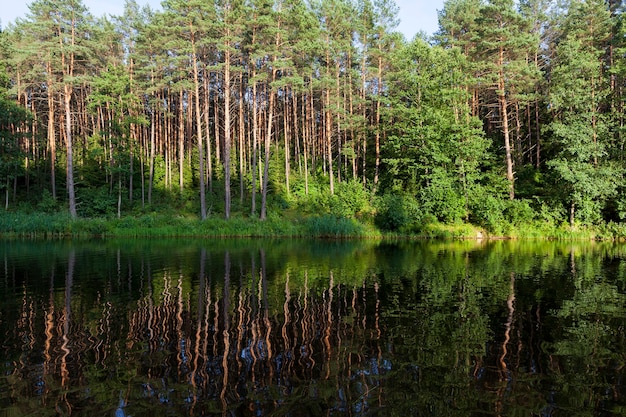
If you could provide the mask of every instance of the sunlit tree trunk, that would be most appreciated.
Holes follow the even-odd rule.
[[[198,154],[199,163],[198,172],[200,195],[201,219],[204,220],[207,218],[207,213],[205,191],[204,162],[204,154],[200,105],[200,87],[198,66],[194,31],[191,22],[190,27],[192,50],[192,57],[194,81],[195,114],[196,126],[196,134]],[[208,131],[208,125],[206,127]]]

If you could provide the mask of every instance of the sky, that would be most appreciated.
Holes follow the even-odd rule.
[[[437,15],[437,11],[443,8],[443,0],[395,0],[400,11],[399,13],[400,23],[398,30],[404,34],[407,39],[412,39],[414,35],[421,31],[429,35],[433,34],[438,28]],[[28,7],[29,1],[17,0],[1,0],[3,4],[0,8],[0,24],[3,28],[9,23],[14,21],[17,17],[25,17],[28,12]],[[109,15],[121,15],[123,12],[123,8],[125,0],[83,0],[83,4],[87,7],[92,14],[96,16]],[[138,0],[137,3],[141,5],[148,4],[155,9],[160,9],[160,0]]]

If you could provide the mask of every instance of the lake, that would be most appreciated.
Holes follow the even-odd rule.
[[[527,416],[626,415],[626,246],[612,243],[479,241],[425,242],[164,239],[160,240],[53,241],[0,241],[0,416],[46,415],[131,416],[181,415],[262,416],[414,416]]]

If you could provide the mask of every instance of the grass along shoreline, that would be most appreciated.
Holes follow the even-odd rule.
[[[548,239],[571,240],[626,240],[626,227],[620,223],[611,223],[600,226],[572,228],[565,224],[556,226],[545,223],[536,223],[509,228],[505,231],[489,231],[471,224],[463,223],[450,225],[436,222],[416,226],[411,230],[399,232],[382,231],[372,224],[330,214],[300,217],[271,215],[264,221],[252,217],[235,216],[228,220],[221,217],[211,217],[203,221],[195,217],[154,213],[116,218],[84,218],[72,219],[69,215],[61,213],[33,213],[5,212],[0,215],[0,238],[87,238],[94,237],[107,238],[204,237],[222,238],[233,237],[297,237],[320,238],[368,238],[372,239],[395,238],[470,239],[482,238],[489,239]]]
[[[137,238],[166,237],[320,237],[343,238],[379,238],[383,236],[375,227],[362,224],[353,219],[343,218],[330,215],[288,219],[272,216],[264,221],[254,218],[236,216],[228,220],[220,217],[212,217],[202,221],[197,218],[162,214],[148,214],[115,218],[84,218],[72,219],[69,215],[38,213],[31,214],[17,213],[5,213],[0,216],[0,237],[11,238],[77,238],[100,237],[108,238],[119,237]]]

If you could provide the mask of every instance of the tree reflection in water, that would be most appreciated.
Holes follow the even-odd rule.
[[[501,243],[486,247],[476,244],[419,244],[367,246],[351,243],[308,258],[289,255],[302,249],[296,246],[276,255],[280,248],[262,245],[215,249],[202,245],[187,249],[168,246],[160,252],[65,248],[39,259],[5,246],[5,268],[0,283],[5,292],[0,305],[1,352],[0,407],[8,415],[270,415],[456,415],[556,414],[578,410],[616,412],[623,406],[624,293],[626,256],[616,247],[609,255],[582,248],[503,248]]]

